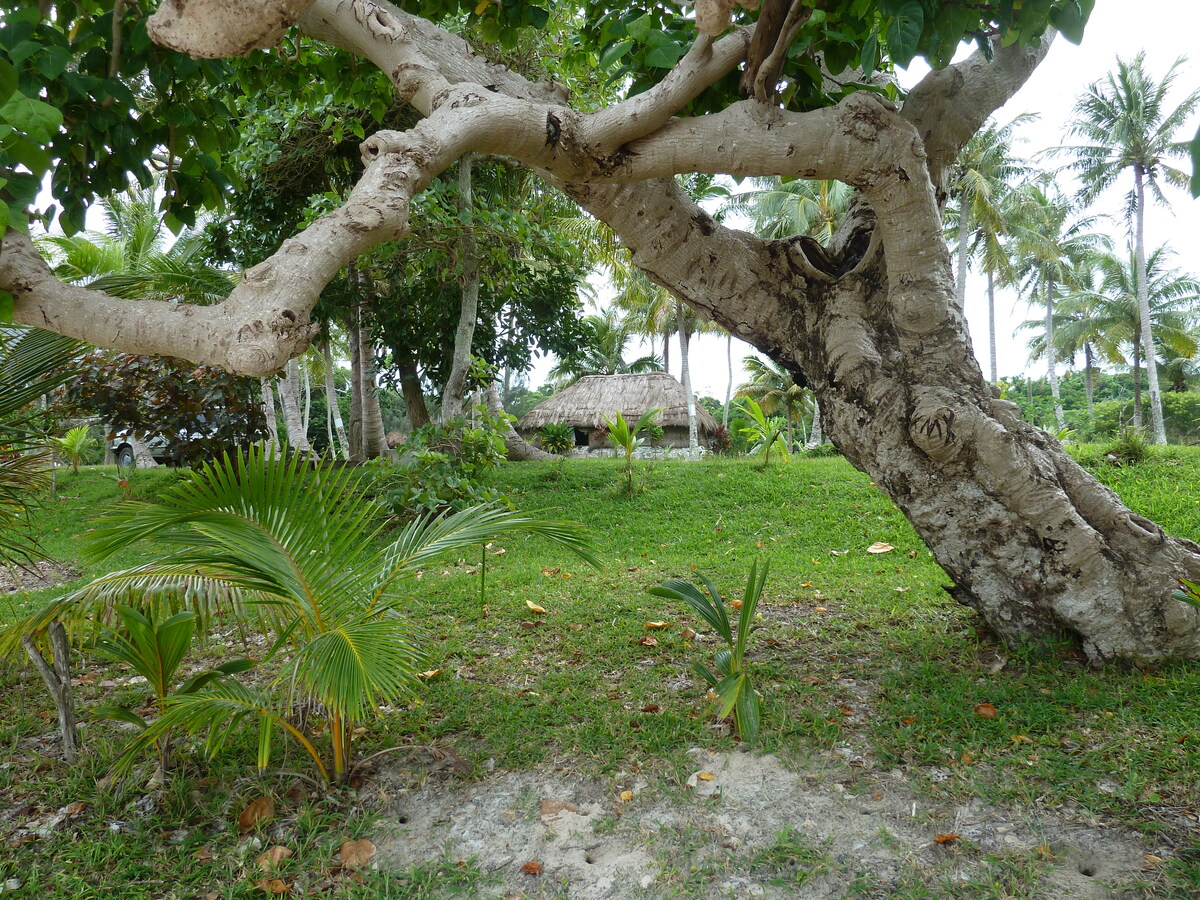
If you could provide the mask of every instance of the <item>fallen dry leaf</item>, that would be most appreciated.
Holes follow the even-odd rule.
[[[917,722],[917,716],[905,716],[900,719],[902,725],[911,725]]]
[[[819,606],[814,608],[814,612],[823,614],[828,613],[828,609],[824,607]]]
[[[669,628],[672,623],[664,621],[648,621],[643,624],[646,629],[656,630]]]
[[[540,815],[543,821],[545,821],[556,818],[563,812],[568,812],[579,813],[579,808],[575,805],[565,801],[558,800],[542,799],[540,806]]]
[[[942,845],[955,842],[958,838],[958,833],[945,833],[936,835],[934,839],[935,843]]]
[[[1027,736],[1022,734],[1012,735],[1011,739],[1014,743],[1027,744],[1034,744],[1033,740]]]
[[[274,818],[276,813],[274,801],[270,797],[260,796],[250,803],[241,814],[238,819],[238,829],[240,833],[246,833],[257,827],[260,823]]]
[[[535,621],[522,621],[519,626],[525,629],[530,629],[538,627],[544,624],[539,620]]]
[[[989,702],[986,702],[975,705],[974,710],[975,714],[986,719],[994,719],[998,714],[997,708]]]
[[[195,851],[192,855],[197,862],[206,863],[212,861],[214,857],[210,846],[204,846]]]
[[[875,542],[865,550],[866,552],[874,554],[880,554],[893,551],[895,548],[891,545],[885,542]]]
[[[644,713],[657,713],[661,711],[659,705],[652,703],[642,707],[641,710]]]
[[[522,865],[521,870],[524,873],[533,876],[541,875],[543,871],[543,866],[539,861],[533,860]]]
[[[644,646],[653,647],[658,645],[658,641],[653,635],[645,635],[637,641],[637,644]]]
[[[584,625],[576,623],[572,623],[567,626],[570,630],[575,631],[581,631]]]
[[[63,810],[67,816],[75,816],[80,814],[85,811],[88,806],[88,802],[84,801],[76,801],[66,805]]]
[[[558,574],[562,570],[559,568],[543,568],[541,571],[544,576],[549,577]]]
[[[681,632],[681,638],[685,641],[691,641],[696,637],[696,633],[690,627],[685,627]]]
[[[368,838],[343,842],[339,850],[339,861],[341,866],[349,868],[367,866],[376,854],[376,847]]]
[[[733,609],[740,610],[743,605],[743,600],[735,599],[730,602]]]
[[[1055,859],[1055,855],[1051,847],[1045,843],[1036,847],[1036,854],[1039,860],[1052,861]]]
[[[277,869],[281,862],[293,856],[294,851],[287,847],[280,845],[275,845],[268,849],[258,856],[257,863],[262,871],[269,873]]]
[[[268,879],[264,878],[254,883],[255,887],[264,892],[271,894],[285,894],[290,892],[290,886],[280,879]]]
[[[634,793],[629,790],[625,790],[620,793],[619,798],[622,803],[633,801],[634,797]]]
[[[704,781],[711,781],[715,778],[714,774],[710,772],[705,771],[697,773],[697,779]]]
[[[530,600],[526,600],[525,603],[530,610],[537,614],[546,614],[546,609]]]
[[[813,675],[805,675],[799,681],[804,684],[815,685],[823,684],[824,682],[821,677]]]
[[[427,681],[432,678],[436,678],[443,673],[441,669],[431,669],[426,672],[418,672],[416,676],[423,681]]]

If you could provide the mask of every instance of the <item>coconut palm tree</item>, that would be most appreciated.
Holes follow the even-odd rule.
[[[1141,313],[1138,294],[1136,250],[1131,246],[1123,257],[1103,251],[1094,256],[1099,285],[1068,294],[1060,308],[1063,320],[1054,336],[1060,353],[1083,342],[1095,347],[1103,360],[1112,364],[1131,365],[1134,385],[1133,426],[1141,428],[1143,338]],[[1197,305],[1200,301],[1200,280],[1169,267],[1170,249],[1162,245],[1153,251],[1145,262],[1148,283],[1146,291],[1155,335],[1155,357],[1146,360],[1147,369],[1156,367],[1159,355],[1175,360],[1181,371],[1184,360],[1193,360],[1197,354],[1196,331]]]
[[[803,427],[805,413],[815,409],[810,392],[796,383],[792,375],[776,363],[756,356],[745,356],[742,363],[749,380],[738,387],[736,393],[738,397],[756,400],[766,416],[782,415],[786,421],[787,447],[789,451],[795,447],[794,427],[797,422]]]
[[[1030,172],[1029,164],[1013,155],[1014,129],[1018,125],[1035,117],[1024,114],[1003,127],[991,121],[967,143],[957,159],[951,187],[951,201],[946,210],[947,237],[957,252],[957,296],[961,308],[965,308],[967,268],[971,260],[979,260],[988,279],[988,327],[991,382],[998,382],[995,322],[995,286],[997,277],[1006,282],[1012,278],[1011,266],[1002,237],[1007,231],[1006,219],[1012,210],[1012,185]]]
[[[1200,90],[1193,91],[1172,108],[1167,100],[1184,60],[1177,60],[1159,82],[1145,71],[1145,52],[1140,53],[1131,61],[1117,60],[1117,70],[1089,87],[1077,103],[1070,133],[1085,143],[1060,148],[1057,152],[1076,157],[1065,167],[1077,175],[1081,183],[1079,198],[1088,204],[1120,179],[1128,169],[1134,180],[1125,202],[1126,217],[1133,233],[1139,310],[1144,356],[1149,360],[1156,358],[1153,325],[1148,293],[1144,225],[1147,189],[1157,201],[1167,204],[1160,180],[1179,186],[1187,185],[1188,175],[1168,162],[1188,156],[1188,144],[1176,141],[1176,134],[1200,103]],[[1146,367],[1150,398],[1152,439],[1162,445],[1166,440],[1157,371],[1154,365]]]
[[[1107,247],[1107,238],[1093,230],[1101,216],[1076,216],[1073,204],[1059,192],[1048,176],[1036,182],[1022,186],[1014,199],[1014,210],[1009,219],[1009,231],[1016,272],[1023,281],[1022,290],[1030,301],[1044,306],[1045,345],[1050,351],[1045,354],[1058,429],[1064,428],[1065,424],[1057,375],[1054,331],[1056,302],[1060,293],[1074,289],[1071,279],[1080,269],[1080,263],[1091,253]]]
[[[272,729],[285,730],[301,744],[323,776],[341,784],[350,774],[352,727],[373,714],[378,705],[414,690],[426,657],[420,637],[401,613],[411,595],[410,578],[442,556],[479,547],[503,535],[535,533],[595,564],[586,536],[578,524],[535,520],[495,506],[474,507],[448,516],[417,519],[384,544],[384,521],[353,468],[312,468],[297,455],[281,461],[255,447],[248,454],[206,465],[151,503],[130,504],[89,534],[83,550],[93,562],[103,562],[131,546],[148,540],[162,553],[151,562],[106,575],[51,603],[14,628],[15,635],[32,633],[58,617],[73,623],[104,620],[115,605],[137,596],[144,602],[192,610],[203,621],[217,608],[270,629],[276,637],[274,651],[287,652],[287,662],[271,689],[259,690],[228,680],[166,701],[162,715],[133,742],[126,761],[173,729],[209,730],[209,749],[216,749],[239,721],[256,722],[260,728],[258,766],[267,766]],[[307,733],[288,718],[294,690],[324,709],[332,759],[326,764],[311,731]]]
[[[583,321],[588,337],[572,355],[561,358],[549,372],[549,377],[564,386],[587,375],[607,375],[656,371],[660,370],[658,358],[652,355],[645,355],[631,361],[626,360],[625,355],[628,345],[634,336],[633,330],[619,315],[616,311],[610,308],[597,315],[588,315]]]

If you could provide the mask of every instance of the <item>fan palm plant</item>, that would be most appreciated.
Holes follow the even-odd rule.
[[[18,627],[25,632],[53,618],[102,620],[115,603],[139,592],[149,602],[194,610],[203,621],[220,606],[270,629],[277,635],[271,654],[286,653],[287,661],[272,690],[259,691],[227,679],[168,700],[162,715],[137,738],[126,759],[178,726],[190,732],[208,729],[208,750],[216,750],[239,721],[259,721],[259,767],[267,766],[273,729],[282,728],[298,739],[324,777],[342,783],[349,775],[352,725],[370,715],[379,703],[415,690],[426,656],[419,637],[401,614],[406,578],[441,556],[477,547],[508,533],[538,534],[596,564],[583,529],[577,524],[537,520],[497,507],[475,507],[445,517],[416,519],[383,548],[375,549],[383,525],[352,469],[312,471],[298,460],[277,460],[257,449],[196,471],[155,503],[130,504],[88,536],[84,553],[97,563],[147,538],[163,546],[165,553],[150,563],[106,575],[52,603]],[[299,691],[327,716],[332,760],[327,766],[312,739],[288,719],[290,690]]]

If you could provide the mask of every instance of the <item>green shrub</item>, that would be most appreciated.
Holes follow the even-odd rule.
[[[429,514],[439,515],[488,503],[499,503],[511,507],[511,503],[495,488],[484,484],[484,475],[505,458],[504,429],[510,418],[490,415],[484,408],[477,408],[478,421],[460,418],[444,423],[434,423],[417,430],[400,449],[401,461],[394,472],[386,478],[382,492],[383,502],[394,515],[408,520]]]
[[[574,448],[574,427],[567,423],[561,422],[559,423],[547,423],[540,428],[537,434],[537,441],[545,451],[559,455],[566,455]]]

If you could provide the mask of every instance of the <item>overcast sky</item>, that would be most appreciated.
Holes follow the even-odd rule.
[[[1117,0],[1098,0],[1081,47],[1060,38],[1024,88],[995,117],[1004,124],[1027,112],[1039,114],[1038,121],[1020,127],[1017,151],[1027,157],[1070,140],[1065,135],[1075,102],[1085,89],[1115,68],[1117,58],[1130,59],[1140,50],[1146,50],[1148,71],[1159,79],[1177,58],[1187,56],[1200,30],[1200,2],[1196,0],[1140,0],[1136,4]],[[1200,275],[1200,204],[1184,192],[1167,188],[1171,209],[1156,205],[1147,208],[1147,248],[1167,243],[1177,252],[1173,265]],[[1036,377],[1044,374],[1044,364],[1029,365],[1026,349],[1029,332],[1014,333],[1019,323],[1034,315],[1013,291],[1000,291],[997,301],[998,366],[1001,377],[1025,373]],[[692,377],[695,392],[724,399],[727,376],[724,338],[700,336],[693,350]],[[967,311],[972,339],[983,370],[988,371],[985,286],[982,278],[973,278],[968,282]],[[1120,188],[1100,198],[1093,210],[1114,216],[1110,231],[1117,247],[1123,246],[1127,238],[1121,219],[1121,200],[1130,185],[1122,181]],[[1200,64],[1188,60],[1178,71],[1174,102],[1200,86]],[[735,381],[743,380],[739,359],[752,349],[736,340],[734,346]],[[540,360],[531,374],[530,383],[539,387],[549,364]],[[915,71],[902,74],[902,83],[912,84],[920,75]],[[1197,124],[1194,120],[1179,136],[1181,140],[1194,134]],[[671,370],[679,376],[678,353],[672,349]],[[1043,163],[1051,168],[1053,159]]]

